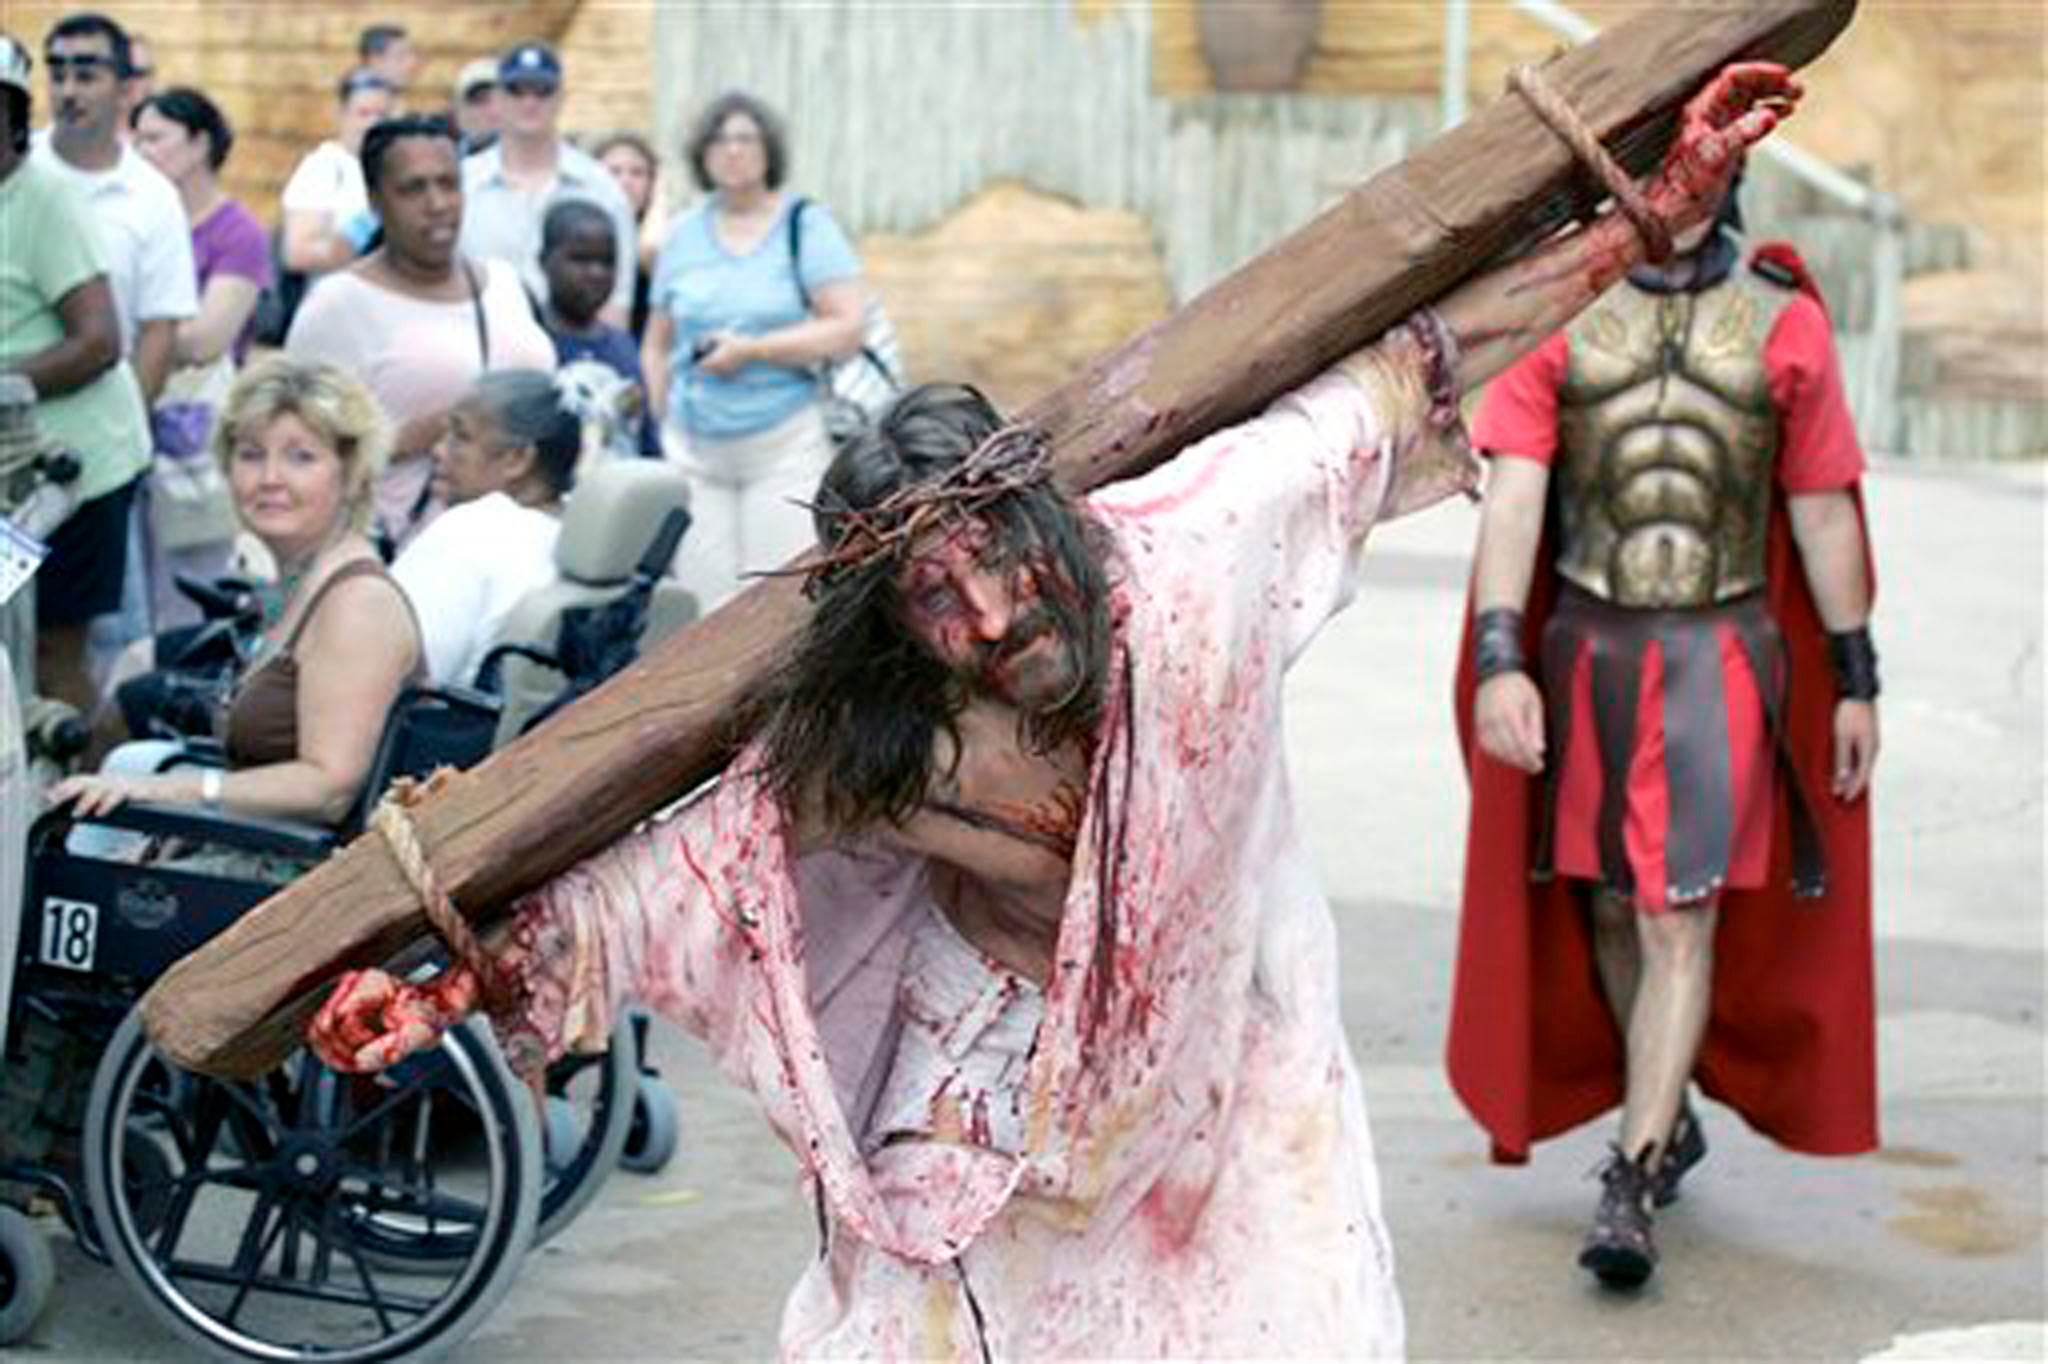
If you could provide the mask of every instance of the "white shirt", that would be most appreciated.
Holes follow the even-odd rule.
[[[34,140],[32,158],[73,185],[87,206],[104,251],[121,330],[123,355],[132,355],[137,332],[142,321],[191,318],[197,311],[197,285],[190,230],[182,201],[173,183],[126,143],[113,169],[87,172],[72,165],[57,152],[46,128]]]
[[[895,1140],[968,1140],[1008,1154],[1022,1153],[1027,1141],[1024,1101],[1032,1051],[1046,1009],[1042,992],[1035,983],[997,962],[966,941],[934,901],[911,932],[896,1004],[903,1023],[889,1071],[862,1140],[869,1155]],[[948,1124],[961,1124],[965,1132],[945,1136]]]
[[[460,248],[474,258],[507,260],[519,270],[523,284],[535,299],[546,300],[548,288],[539,263],[542,224],[548,209],[561,200],[583,199],[594,203],[612,218],[617,252],[617,274],[610,304],[623,312],[631,307],[637,264],[638,230],[628,201],[609,172],[592,157],[565,141],[559,143],[555,179],[535,193],[514,187],[504,172],[502,141],[465,158],[462,164],[464,203]]]
[[[368,210],[367,191],[359,158],[349,152],[337,141],[331,139],[322,143],[300,161],[282,192],[280,202],[284,212],[326,213],[330,225],[339,226]]]
[[[392,564],[391,573],[411,601],[420,626],[429,673],[436,684],[470,684],[515,603],[529,591],[555,581],[554,551],[561,530],[558,517],[521,505],[500,491],[450,508],[426,525]]]

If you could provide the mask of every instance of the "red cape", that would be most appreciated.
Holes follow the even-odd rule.
[[[1718,931],[1712,1010],[1693,1077],[1706,1093],[1738,1110],[1755,1129],[1789,1148],[1815,1154],[1855,1154],[1878,1145],[1868,796],[1846,807],[1829,793],[1835,696],[1825,637],[1793,544],[1783,496],[1774,498],[1767,564],[1769,606],[1785,638],[1790,685],[1784,721],[1786,744],[1826,850],[1827,892],[1819,899],[1795,899],[1791,891],[1789,793],[1779,781],[1769,878],[1761,890],[1726,892]],[[1462,910],[1447,1051],[1452,1088],[1492,1139],[1495,1160],[1519,1164],[1533,1143],[1593,1119],[1622,1101],[1623,1042],[1603,999],[1578,891],[1562,877],[1537,885],[1529,877],[1540,788],[1536,780],[1481,753],[1474,739],[1470,594],[1455,686],[1456,720],[1472,792]],[[1546,535],[1525,612],[1525,654],[1533,659],[1557,589]],[[1758,255],[1789,266],[1812,293],[1795,255],[1768,247]]]

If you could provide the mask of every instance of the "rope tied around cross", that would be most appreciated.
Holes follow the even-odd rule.
[[[1576,110],[1548,84],[1534,65],[1520,64],[1508,71],[1507,85],[1524,99],[1537,116],[1597,176],[1644,241],[1647,258],[1654,264],[1667,260],[1674,250],[1669,228],[1625,169],[1615,160]]]
[[[435,980],[448,981],[456,967],[466,967],[476,981],[478,998],[486,1015],[494,1019],[517,1018],[523,995],[517,982],[488,950],[441,883],[428,857],[410,813],[448,779],[453,770],[443,767],[425,779],[397,778],[371,813],[367,825],[378,833],[413,891],[433,929],[451,954],[453,961]],[[537,1040],[521,1029],[494,1028],[510,1069],[530,1084],[538,1086],[546,1064]]]

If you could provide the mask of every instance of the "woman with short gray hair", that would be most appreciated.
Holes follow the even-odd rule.
[[[582,443],[584,418],[552,374],[531,370],[485,372],[451,409],[445,434],[435,448],[431,484],[436,500],[446,506],[402,552],[391,569],[420,617],[429,674],[438,684],[469,684],[515,603],[529,591],[553,582],[563,500],[572,486]]]

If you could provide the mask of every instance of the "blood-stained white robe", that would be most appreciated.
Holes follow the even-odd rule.
[[[820,1197],[827,1245],[800,1273],[781,1324],[785,1354],[807,1358],[1394,1357],[1403,1351],[1403,1325],[1363,1098],[1340,1018],[1335,925],[1296,820],[1283,752],[1283,672],[1351,593],[1364,534],[1388,506],[1398,464],[1404,509],[1468,480],[1458,459],[1438,465],[1435,490],[1410,486],[1411,455],[1444,445],[1424,420],[1420,381],[1362,382],[1335,370],[1142,477],[1087,498],[1115,539],[1113,671],[1036,1044],[1024,1069],[1020,1152],[934,1139],[874,1147],[865,1130],[896,1051],[900,975],[914,926],[931,911],[927,863],[876,841],[792,859],[783,815],[738,757],[717,787],[574,868],[522,903],[517,930],[533,1006],[518,1026],[551,1050],[600,1042],[622,1000],[635,997],[701,1036],[802,1160]]]

